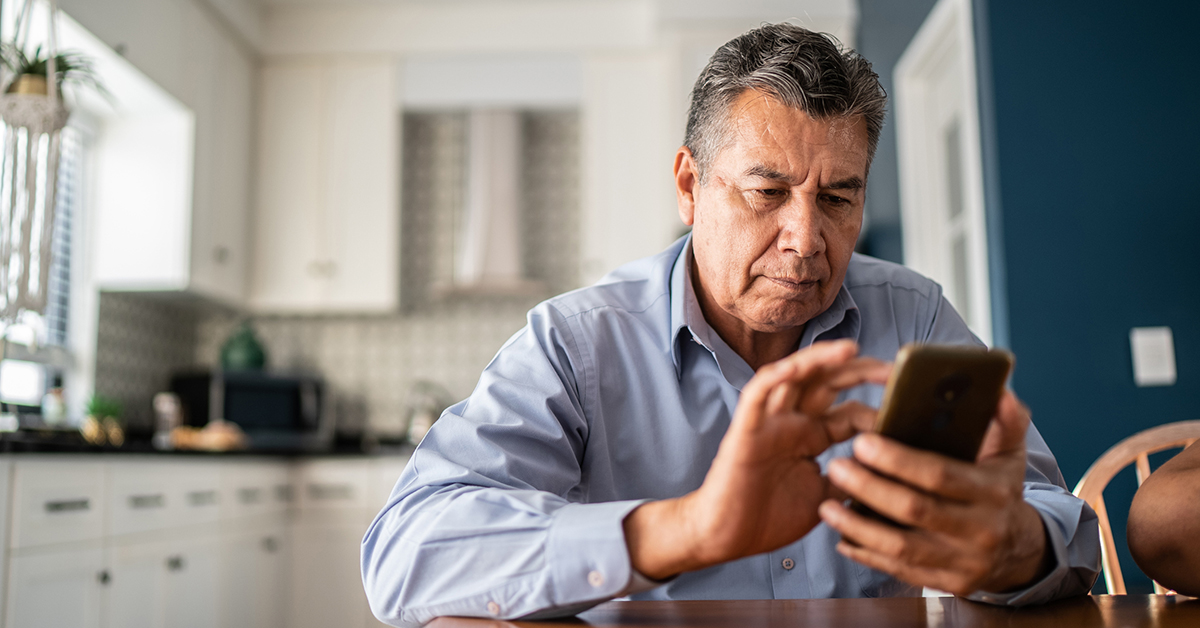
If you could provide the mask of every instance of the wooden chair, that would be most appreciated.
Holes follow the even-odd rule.
[[[1200,439],[1200,420],[1171,423],[1144,430],[1117,443],[1097,459],[1085,473],[1074,490],[1074,494],[1088,503],[1095,511],[1098,517],[1101,537],[1102,567],[1108,592],[1112,594],[1126,594],[1126,589],[1103,496],[1103,490],[1116,474],[1129,465],[1135,463],[1137,480],[1139,487],[1151,473],[1148,455],[1168,449],[1185,447]],[[1154,581],[1154,592],[1161,594],[1170,592]]]

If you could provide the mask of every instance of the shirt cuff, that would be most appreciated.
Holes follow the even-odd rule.
[[[624,534],[623,521],[629,513],[648,500],[634,500],[586,504],[569,504],[556,511],[551,525],[546,557],[549,562],[556,606],[568,606],[586,602],[605,600],[620,596],[633,583],[633,571]]]
[[[1054,553],[1055,566],[1046,576],[1025,589],[1004,593],[978,591],[966,597],[971,600],[998,605],[1018,606],[1046,601],[1054,597],[1071,568],[1069,562],[1064,534],[1058,523],[1050,515],[1031,503],[1042,521],[1050,551]]]

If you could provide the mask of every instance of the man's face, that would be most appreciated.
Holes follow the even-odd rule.
[[[830,306],[841,287],[861,226],[868,161],[866,123],[860,118],[814,119],[759,92],[747,90],[730,107],[725,145],[712,160],[704,184],[699,184],[691,154],[682,148],[676,158],[676,179],[681,219],[693,227],[693,249],[699,284],[696,288],[706,315],[720,332],[731,325],[742,332],[778,333],[796,329]]]

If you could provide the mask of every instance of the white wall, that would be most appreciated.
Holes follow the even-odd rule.
[[[261,17],[262,49],[267,58],[377,53],[394,54],[401,72],[399,106],[412,108],[493,106],[578,107],[583,115],[582,281],[590,283],[622,263],[660,251],[684,230],[676,214],[671,168],[674,154],[682,140],[689,91],[698,72],[718,45],[765,21],[789,20],[813,29],[830,32],[852,46],[858,10],[855,0],[574,0],[464,0],[453,2],[398,2],[375,4],[339,1],[268,0]]]

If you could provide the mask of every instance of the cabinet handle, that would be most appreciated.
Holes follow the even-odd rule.
[[[90,509],[90,500],[87,498],[78,499],[58,500],[45,502],[44,507],[47,513],[57,513],[79,511],[85,511]]]
[[[278,551],[278,543],[274,537],[265,537],[262,541],[262,546],[265,552],[272,554]]]
[[[259,488],[241,488],[237,491],[239,502],[243,504],[254,504],[262,501],[262,490]]]
[[[292,485],[288,484],[284,484],[280,485],[276,485],[274,489],[276,500],[280,502],[289,503],[294,500],[294,490]]]
[[[134,509],[140,509],[161,508],[165,506],[165,496],[162,494],[155,494],[151,495],[133,495],[128,498],[130,507]]]
[[[202,506],[216,504],[217,502],[217,492],[214,490],[205,490],[203,491],[195,491],[189,492],[187,496],[189,504],[192,506]]]
[[[108,585],[111,580],[111,576],[108,570],[102,570],[97,573],[97,581],[102,585]]]
[[[348,484],[327,484],[309,483],[307,486],[307,492],[310,498],[314,500],[348,500],[353,499],[353,487]]]
[[[166,565],[168,570],[177,572],[182,571],[185,567],[184,557],[180,556],[172,556],[167,558]]]

